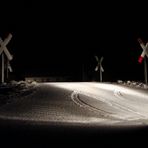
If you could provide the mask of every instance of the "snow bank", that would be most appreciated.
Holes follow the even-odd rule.
[[[34,81],[10,81],[12,82],[1,84],[0,85],[0,106],[6,104],[7,104],[21,98],[22,97],[23,97],[32,93],[32,91],[33,93],[35,89],[37,85],[38,84]]]
[[[130,80],[126,81],[118,80],[117,83],[120,84],[132,87],[140,88],[144,89],[148,89],[148,85],[145,84],[141,82],[131,81]]]

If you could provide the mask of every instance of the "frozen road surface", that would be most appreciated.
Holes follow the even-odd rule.
[[[38,85],[36,91],[32,94],[6,105],[2,106],[0,109],[0,119],[18,120],[42,123],[70,124],[78,124],[89,125],[87,124],[104,125],[139,125],[148,124],[148,91],[144,90],[136,89],[118,85],[113,84],[97,83],[88,83],[90,82],[80,83],[77,82],[73,83],[66,83],[42,83]]]
[[[97,130],[105,132],[111,129],[116,129],[116,128],[120,131],[127,128],[129,129],[147,127],[148,123],[148,91],[140,89],[127,87],[115,84],[100,83],[90,82],[60,82],[58,83],[39,83],[35,91],[31,94],[21,98],[20,99],[0,107],[0,126],[5,129],[11,127],[12,131],[19,129],[29,129],[33,130],[38,129],[44,129],[44,131],[49,131],[49,133],[55,133],[56,130],[62,131],[66,134],[66,128],[73,129],[78,129],[83,132],[88,130],[97,132]]]

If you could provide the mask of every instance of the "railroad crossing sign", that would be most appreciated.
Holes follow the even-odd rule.
[[[143,50],[138,60],[139,63],[143,63],[142,62],[144,58],[144,72],[145,82],[147,85],[147,62],[146,57],[148,57],[148,41],[145,45],[141,38],[138,38],[138,41],[140,45]]]
[[[12,68],[11,68],[9,60],[10,62],[13,58],[13,57],[8,50],[6,46],[10,41],[12,37],[12,34],[10,34],[5,38],[4,42],[0,37],[0,55],[2,55],[2,75],[1,82],[4,83],[5,68],[5,56],[7,57],[6,61],[7,59],[7,63],[6,66],[8,72],[8,69],[11,73],[12,72]],[[8,77],[8,73],[7,71],[7,75]]]
[[[143,60],[146,54],[147,58],[148,56],[148,43],[147,41],[146,46],[140,37],[139,39],[138,37],[138,41],[140,45],[143,50],[143,51],[140,56],[138,60],[140,64],[141,63],[142,63]]]
[[[97,65],[96,66],[95,71],[98,71],[100,68],[100,82],[102,82],[102,72],[104,72],[104,70],[102,66],[102,62],[104,58],[105,57],[101,57],[100,61],[99,59],[96,55],[95,57],[96,61],[97,61]]]

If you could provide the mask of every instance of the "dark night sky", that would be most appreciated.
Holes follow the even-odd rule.
[[[148,25],[146,22],[146,13],[144,7],[139,4],[135,5],[129,3],[125,4],[121,3],[116,5],[113,3],[87,4],[65,3],[61,2],[54,3],[40,1],[40,2],[30,0],[29,2],[25,1],[11,2],[6,1],[2,4],[3,6],[0,27],[0,35],[3,39],[9,31],[14,35],[8,46],[11,52],[15,56],[12,62],[12,66],[17,77],[33,75],[36,76],[40,75],[45,76],[61,76],[70,75],[78,80],[81,78],[82,66],[84,63],[85,70],[89,79],[91,79],[94,72],[95,64],[94,56],[96,53],[99,57],[104,56],[103,64],[105,71],[104,76],[104,80],[109,81],[113,81],[118,79],[133,80],[143,80],[143,65],[138,64],[138,57],[141,53],[142,50],[137,42],[137,38],[141,37],[144,41],[148,41]]]

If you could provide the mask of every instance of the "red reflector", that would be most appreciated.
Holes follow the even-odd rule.
[[[142,63],[143,59],[143,57],[141,55],[138,60],[139,63]]]

